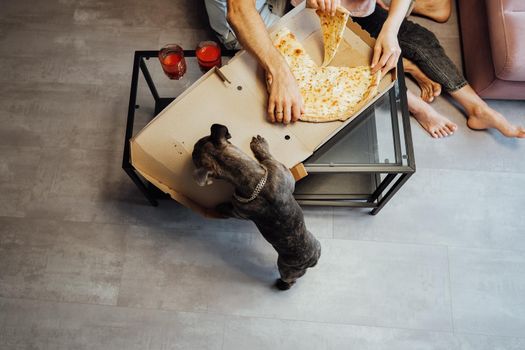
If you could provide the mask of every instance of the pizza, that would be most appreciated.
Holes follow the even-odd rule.
[[[305,105],[305,112],[300,119],[304,121],[317,122],[325,122],[337,120],[343,121],[348,119],[364,105],[372,97],[376,94],[379,81],[379,75],[373,76],[368,66],[353,67],[355,68],[343,67],[320,67],[312,80],[312,84],[300,84],[300,89],[306,91],[310,90],[312,92],[302,94]]]
[[[318,10],[316,12],[320,19],[321,26],[324,44],[324,60],[322,66],[327,66],[332,61],[343,38],[343,34],[345,30],[347,21],[350,14],[347,10],[342,7],[338,7],[334,16],[331,16],[329,13]]]
[[[304,104],[304,111],[299,120],[310,122],[327,122],[339,120],[343,121],[348,119],[373,97],[377,93],[380,76],[380,72],[373,75],[369,66],[347,67],[318,67],[306,52],[304,48],[288,28],[283,28],[272,35],[273,43],[282,54],[290,67],[299,87]]]

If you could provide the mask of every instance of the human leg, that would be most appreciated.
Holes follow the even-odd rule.
[[[440,138],[452,135],[457,130],[457,125],[444,116],[437,112],[434,108],[417,96],[408,90],[407,89],[407,94],[409,111],[422,127],[434,138]]]
[[[493,109],[484,101],[477,94],[469,84],[457,90],[449,93],[464,109],[468,119],[467,124],[471,129],[478,130],[482,130],[490,128],[495,128],[505,136],[510,137],[525,138],[525,127],[513,125],[502,115]]]
[[[451,15],[452,7],[451,0],[415,0],[410,13],[416,15],[423,16],[431,19],[437,22],[442,23],[447,22]],[[377,0],[378,5],[387,10],[389,9],[390,1],[381,0]]]
[[[452,0],[416,0],[415,5],[413,9],[412,14],[423,16],[431,19],[437,22],[442,23],[446,22],[450,18],[452,9]]]
[[[456,131],[457,125],[439,113],[421,98],[415,95],[411,92],[407,90],[408,104],[409,110],[413,116],[420,124],[432,137],[439,138],[451,135]],[[441,84],[437,83],[414,64],[407,60],[403,60],[404,67],[407,67],[407,73],[413,75],[422,90],[422,96],[430,100],[441,92]],[[363,29],[370,33],[372,37],[377,37],[388,14],[385,10],[376,7],[375,11],[372,15],[362,18],[353,18]],[[409,47],[408,53],[411,58],[413,57],[413,48]],[[402,55],[405,56],[407,53],[403,47]],[[439,76],[443,79],[444,74],[434,74]],[[405,32],[411,29],[404,27]]]
[[[405,20],[401,26],[399,34],[399,39],[403,57],[412,61],[432,80],[440,84],[464,109],[468,118],[467,125],[474,130],[480,130],[494,127],[507,137],[525,137],[525,129],[510,123],[500,114],[492,109],[478,96],[445,53],[434,34],[418,24]],[[355,21],[364,23],[363,28],[373,36],[377,35],[381,29],[382,23],[386,18],[386,11],[377,7],[374,14],[362,20],[358,19]],[[412,97],[409,101],[409,107],[414,115],[427,131],[432,130],[425,118],[420,118],[423,105]],[[430,115],[428,109],[426,115]]]
[[[404,20],[400,28],[398,36],[400,46],[402,50],[402,56],[414,63],[423,74],[422,75],[412,69],[417,76],[416,80],[426,81],[420,78],[424,75],[430,80],[439,84],[447,91],[456,90],[466,85],[467,83],[454,64],[448,57],[434,34],[425,28],[411,21]],[[377,5],[374,13],[366,17],[353,17],[352,19],[357,23],[373,37],[377,37],[382,27],[388,16],[388,12]],[[424,84],[420,86],[423,91],[426,87]]]
[[[401,26],[399,34],[399,39],[400,45],[403,51],[403,56],[411,61],[430,79],[438,83],[447,91],[455,91],[468,84],[466,80],[459,71],[454,63],[447,55],[434,33],[416,23],[405,20]]]
[[[499,113],[489,107],[468,84],[468,83],[445,53],[434,34],[421,26],[409,21],[405,21],[401,27],[400,34],[400,44],[405,53],[405,57],[410,59],[431,79],[441,84],[446,91],[462,106],[466,113],[468,119],[467,124],[471,129],[478,130],[490,128],[494,128],[498,130],[504,135],[508,137],[517,137],[521,138],[525,137],[525,128],[513,125]]]
[[[407,59],[403,57],[403,66],[404,72],[412,76],[416,81],[420,88],[421,92],[421,97],[424,101],[429,103],[433,102],[434,98],[440,95],[442,89],[440,84],[432,80],[417,67],[414,63]]]

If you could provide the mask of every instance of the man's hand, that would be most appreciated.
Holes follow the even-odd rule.
[[[302,98],[296,81],[285,61],[273,74],[269,72],[267,74],[267,86],[269,91],[268,108],[268,118],[271,123],[275,122],[287,124],[291,122],[296,122],[304,111]]]
[[[303,103],[296,80],[291,72],[289,67],[284,58],[273,44],[269,36],[262,19],[256,9],[254,0],[228,0],[228,11],[227,15],[228,21],[234,30],[239,41],[245,49],[255,56],[261,66],[267,73],[267,84],[269,94],[268,105],[268,118],[270,122],[277,122],[286,124],[297,121],[300,117],[303,110]]]
[[[327,12],[334,16],[336,12],[337,6],[338,8],[341,4],[341,0],[306,0],[306,7],[315,9],[319,9],[323,12]]]
[[[373,74],[380,70],[382,75],[384,75],[397,65],[401,52],[397,37],[397,32],[384,27],[383,28],[376,40],[371,66]]]

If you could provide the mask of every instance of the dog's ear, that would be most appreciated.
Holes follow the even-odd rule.
[[[216,145],[220,144],[223,139],[227,140],[231,138],[231,136],[226,126],[219,124],[213,124],[211,127],[211,138],[212,142]]]
[[[203,168],[196,168],[193,173],[193,177],[196,182],[199,186],[203,186],[208,185],[212,183],[212,181],[209,177],[211,173],[207,170]]]

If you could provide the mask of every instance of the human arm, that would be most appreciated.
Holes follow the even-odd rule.
[[[297,121],[302,113],[303,107],[303,103],[297,83],[286,61],[279,51],[275,48],[270,38],[263,21],[256,9],[255,4],[255,0],[228,0],[228,5],[227,20],[234,31],[240,44],[253,55],[266,72],[269,93],[267,113],[270,122],[282,122],[286,124]]]
[[[388,17],[383,26],[376,40],[371,66],[373,74],[381,69],[382,74],[386,74],[390,70],[396,66],[400,56],[401,52],[397,37],[401,24],[405,17],[412,0],[392,0],[390,6]]]

